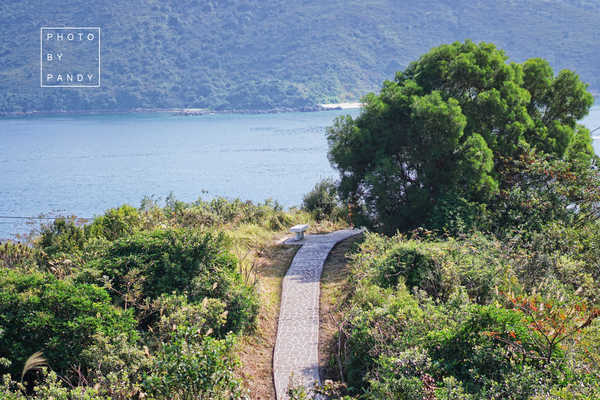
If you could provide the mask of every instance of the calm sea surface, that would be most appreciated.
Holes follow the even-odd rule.
[[[103,213],[106,209],[126,203],[137,206],[145,195],[152,195],[163,199],[172,191],[177,199],[186,201],[221,196],[261,201],[271,197],[285,206],[300,205],[303,196],[321,179],[336,175],[327,159],[327,145],[324,133],[338,115],[349,114],[356,115],[358,110],[252,115],[227,114],[186,117],[160,113],[61,117],[41,117],[17,119],[0,119],[0,216],[76,215],[82,217],[91,217]],[[0,238],[12,238],[15,234],[29,232],[34,226],[20,220],[0,218]],[[600,126],[600,107],[595,107],[584,122],[591,129]],[[600,154],[600,140],[595,140],[595,151]]]
[[[338,115],[349,114],[356,115],[358,110],[250,115],[228,114],[197,116],[176,116],[166,113],[0,119],[0,216],[75,215],[88,218],[102,213],[107,209],[126,203],[137,206],[145,195],[153,195],[163,199],[171,192],[180,200],[189,201],[217,196],[257,201],[273,198],[285,206],[300,205],[303,196],[321,179],[336,175],[327,159],[327,145],[324,131]],[[10,238],[16,233],[30,232],[32,226],[23,221],[0,218],[0,238]]]

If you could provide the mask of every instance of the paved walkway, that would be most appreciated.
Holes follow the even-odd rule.
[[[318,348],[320,279],[324,263],[329,253],[338,242],[360,233],[360,230],[341,230],[329,234],[321,235],[306,235],[304,240],[300,241],[289,240],[284,243],[302,245],[295,256],[286,275],[283,280],[280,312],[277,335],[273,360],[273,369],[277,400],[287,399],[287,389],[291,378],[294,385],[304,385],[308,388],[312,388],[316,382],[320,382]]]

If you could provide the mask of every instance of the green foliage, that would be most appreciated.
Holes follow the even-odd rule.
[[[0,268],[26,268],[36,264],[36,251],[25,244],[8,241],[0,244]]]
[[[589,171],[594,156],[589,132],[576,122],[586,115],[594,99],[574,72],[562,71],[555,77],[547,62],[539,59],[529,60],[523,64],[507,63],[508,57],[492,44],[467,41],[434,48],[397,74],[394,81],[385,81],[379,95],[365,95],[363,112],[355,119],[348,117],[338,119],[328,133],[330,159],[341,175],[340,191],[343,199],[356,205],[361,212],[354,220],[387,233],[423,226],[455,232],[489,225],[489,219],[495,215],[491,206],[499,196],[521,184],[530,184],[525,169],[522,175],[512,173],[508,165],[526,155],[557,160],[573,171]],[[559,213],[578,198],[567,195],[560,204],[552,204],[551,208]],[[567,193],[572,190],[567,181],[562,181]],[[491,214],[478,217],[483,210]]]
[[[575,224],[582,225],[596,218],[597,203],[600,199],[600,176],[598,170],[578,161],[572,162],[544,157],[531,153],[524,153],[518,160],[514,160],[505,166],[506,186],[492,202],[494,229],[500,236],[518,230],[530,233],[543,231],[547,224],[553,221],[560,221],[564,224]]]
[[[467,311],[469,316],[457,326],[440,330],[429,335],[427,344],[432,358],[436,360],[436,365],[434,371],[436,376],[453,376],[462,381],[469,392],[479,391],[478,379],[501,382],[507,374],[511,372],[515,364],[521,364],[522,360],[517,359],[521,355],[507,352],[507,346],[500,342],[495,342],[493,337],[488,336],[488,332],[509,332],[517,337],[522,339],[530,335],[527,325],[523,323],[518,312],[493,306],[486,306],[472,305]]]
[[[370,391],[366,397],[370,399],[396,398],[404,400],[419,400],[431,398],[432,386],[433,379],[426,373],[431,367],[431,361],[428,355],[416,347],[391,357],[382,357],[377,360],[374,369],[369,373]]]
[[[431,255],[421,251],[413,245],[412,248],[400,248],[392,250],[387,256],[383,264],[380,264],[378,281],[382,287],[396,286],[400,278],[404,278],[405,283],[409,288],[418,287],[427,291],[429,295],[436,297],[442,296],[442,288],[438,286],[442,283],[441,270],[440,266],[436,263]]]
[[[114,241],[97,253],[85,266],[107,278],[109,287],[115,293],[117,298],[121,298],[133,289],[131,275],[140,277],[139,282],[142,297],[153,299],[163,294],[178,293],[186,293],[193,299],[200,301],[205,297],[222,299],[227,304],[228,318],[226,327],[237,332],[252,325],[258,309],[255,297],[251,290],[243,285],[236,269],[237,263],[235,259],[227,250],[227,243],[224,234],[205,232],[188,229],[159,229],[137,233]]]
[[[445,242],[440,242],[413,240],[404,240],[404,236],[398,235],[391,239],[370,235],[368,240],[361,248],[361,253],[354,255],[357,265],[360,265],[361,271],[380,287],[385,288],[395,287],[401,282],[409,289],[423,290],[430,296],[437,299],[447,300],[460,286],[466,290],[469,295],[479,303],[488,304],[494,296],[494,287],[498,285],[506,272],[506,265],[503,265],[499,243],[477,235],[472,236],[466,241],[449,240]]]
[[[337,193],[337,186],[333,180],[327,179],[316,184],[312,190],[304,196],[302,208],[310,213],[318,221],[326,219],[335,220],[343,217],[344,213],[344,210]]]
[[[91,224],[85,227],[86,233],[88,237],[101,237],[108,240],[114,240],[118,238],[132,234],[141,228],[142,223],[142,219],[138,210],[128,205],[124,205],[120,207],[108,210],[105,214],[95,218]]]
[[[140,397],[143,392],[143,375],[149,371],[154,361],[146,346],[142,349],[135,343],[131,343],[122,334],[117,336],[108,336],[101,334],[96,334],[91,339],[91,343],[81,354],[81,361],[89,366],[86,378],[89,386],[93,386],[101,394],[113,400],[125,400]],[[87,386],[81,382],[83,387]]]
[[[174,224],[185,227],[192,226],[215,226],[249,224],[255,224],[270,230],[288,229],[289,225],[297,221],[294,217],[302,219],[302,215],[293,215],[285,211],[279,203],[269,200],[262,203],[255,204],[249,201],[244,202],[238,199],[228,200],[222,197],[218,197],[209,201],[199,200],[193,203],[188,204],[172,199],[167,199],[167,204],[164,211],[166,215]]]
[[[91,224],[83,226],[77,223],[75,218],[60,218],[55,220],[51,223],[42,227],[41,234],[38,240],[38,245],[45,254],[52,258],[67,253],[78,253],[83,250],[85,244],[90,238],[104,239],[109,241],[132,234],[141,228],[142,222],[141,216],[135,208],[126,205],[120,207],[108,210],[105,214],[94,219]]]
[[[43,379],[41,383],[35,386],[32,391],[33,395],[25,395],[27,388],[21,384],[11,380],[10,375],[4,375],[2,385],[0,385],[0,398],[7,400],[47,400],[51,399],[56,400],[112,400],[112,399],[99,393],[100,391],[96,388],[79,386],[81,387],[68,388],[64,386],[57,374],[53,371],[44,371],[42,375]]]
[[[51,257],[55,257],[65,253],[80,251],[86,239],[85,231],[81,227],[77,226],[73,220],[68,220],[64,218],[60,218],[55,220],[49,225],[42,226],[41,233],[38,242],[39,248],[46,254]]]
[[[273,241],[273,235],[300,221],[312,221],[305,211],[284,211],[280,205],[270,201],[260,204],[220,198],[186,204],[169,196],[163,209],[154,201],[147,199],[139,210],[126,206],[109,210],[86,225],[80,225],[75,218],[59,219],[44,228],[41,236],[31,241],[31,247],[12,242],[0,244],[0,372],[9,372],[0,388],[0,397],[21,400],[25,394],[31,398],[128,400],[134,398],[165,399],[234,399],[246,396],[236,372],[240,365],[232,350],[236,337],[254,328],[259,306],[255,283],[241,265],[250,250],[260,252]],[[40,372],[35,357],[29,360],[30,371],[25,375],[24,384],[16,382],[28,357],[40,350],[52,370]]]
[[[143,296],[155,298],[164,293],[170,293],[174,291],[182,292],[189,289],[194,278],[200,274],[205,274],[211,281],[206,283],[207,291],[215,284],[223,284],[220,272],[226,273],[235,270],[235,261],[225,250],[225,238],[222,234],[202,233],[193,230],[177,229],[158,229],[152,231],[142,232],[112,241],[106,248],[102,248],[87,265],[112,279],[112,287],[120,292],[124,292],[126,288],[123,279],[130,271],[135,270],[144,277],[143,285]]]
[[[92,336],[100,333],[109,336],[124,334],[127,340],[135,340],[138,335],[135,329],[135,321],[131,314],[118,309],[111,304],[110,297],[105,290],[94,285],[74,283],[58,279],[47,273],[32,272],[28,273],[16,270],[0,269],[0,327],[2,331],[0,338],[0,357],[4,357],[12,361],[12,367],[9,371],[15,376],[19,376],[22,367],[29,356],[38,351],[42,351],[51,368],[64,373],[73,365],[79,362],[80,353],[91,343]]]
[[[478,234],[455,239],[433,240],[423,231],[423,237],[407,240],[402,234],[391,238],[368,233],[359,253],[352,255],[349,298],[344,303],[339,352],[348,394],[361,399],[395,398],[410,399],[505,399],[523,400],[534,398],[562,398],[571,389],[577,398],[592,398],[597,391],[596,380],[600,373],[595,355],[599,312],[597,298],[598,290],[574,286],[580,272],[564,266],[572,256],[565,253],[554,267],[562,272],[546,271],[547,276],[531,279],[528,263],[549,256],[551,238],[536,238],[534,249],[531,241],[522,241],[517,237],[504,243]],[[581,297],[586,291],[595,293]]]
[[[221,341],[207,336],[197,342],[178,337],[162,346],[156,358],[156,362],[149,375],[145,378],[144,387],[151,397],[180,400],[205,399],[233,399],[240,398],[242,394],[241,382],[235,377],[236,360],[232,357],[233,339],[230,335]]]

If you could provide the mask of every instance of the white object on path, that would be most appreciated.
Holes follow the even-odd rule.
[[[295,240],[298,241],[303,240],[304,236],[304,232],[308,229],[309,225],[307,224],[303,224],[301,225],[296,225],[291,228],[290,227],[290,231],[296,233],[296,235]]]

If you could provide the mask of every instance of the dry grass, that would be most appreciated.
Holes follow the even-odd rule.
[[[341,380],[338,364],[336,360],[337,348],[336,340],[341,312],[339,307],[344,301],[348,292],[347,290],[349,271],[348,259],[347,255],[356,244],[363,240],[363,235],[358,235],[345,240],[341,242],[333,249],[325,263],[321,280],[320,309],[319,348],[320,372],[322,381],[328,379],[337,380]]]
[[[239,342],[238,353],[242,362],[242,371],[240,371],[252,399],[275,399],[275,393],[272,371],[273,353],[275,343],[280,304],[282,280],[293,258],[298,250],[298,246],[273,245],[264,249],[260,256],[255,259],[255,271],[258,277],[257,281],[261,307],[259,312],[256,331],[251,335],[246,336]]]
[[[272,364],[280,305],[282,280],[286,273],[299,247],[280,244],[283,239],[293,236],[285,231],[276,232],[251,224],[246,225],[242,224],[227,231],[233,242],[232,249],[233,253],[240,259],[240,272],[251,282],[256,282],[259,296],[260,308],[255,331],[241,338],[237,347],[237,352],[240,358],[242,366],[239,372],[246,386],[249,390],[251,399],[275,399]],[[333,223],[326,221],[318,223],[307,221],[311,226],[307,233],[326,233],[348,227],[344,222]]]
[[[40,369],[42,367],[47,365],[47,360],[43,356],[43,352],[39,351],[30,356],[27,360],[23,368],[21,378],[21,384],[23,381],[23,379],[28,372]]]

